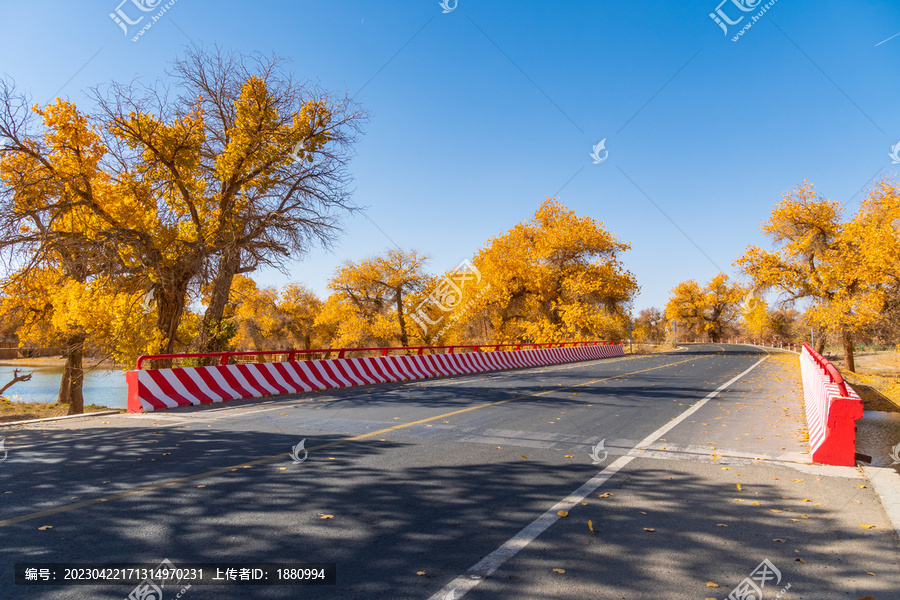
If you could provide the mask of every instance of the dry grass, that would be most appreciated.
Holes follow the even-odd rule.
[[[69,405],[56,403],[52,404],[46,403],[34,403],[12,402],[4,398],[0,398],[0,423],[16,421],[52,417],[63,416],[68,415]],[[84,413],[112,410],[119,410],[91,404],[84,407]]]
[[[671,351],[675,349],[671,344],[654,344],[634,343],[632,352],[627,341],[624,345],[624,350],[626,355],[631,354],[637,355],[658,353]]]
[[[892,412],[900,412],[900,352],[893,351],[876,353],[872,352],[858,354],[854,357],[856,365],[856,373],[847,372],[842,358],[836,358],[831,361],[840,369],[843,376],[853,387],[864,401],[865,409]]]

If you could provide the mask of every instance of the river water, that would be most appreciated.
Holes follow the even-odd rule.
[[[20,369],[21,374],[32,374],[31,380],[17,383],[8,389],[3,395],[11,401],[52,403],[56,402],[63,371],[63,366],[32,366],[0,364],[0,387],[12,379],[14,367]],[[118,369],[98,368],[85,372],[83,388],[84,403],[106,406],[112,408],[126,408],[127,392],[124,370]]]

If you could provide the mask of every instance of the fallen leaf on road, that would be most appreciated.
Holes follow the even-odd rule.
[[[741,484],[737,483],[736,486],[739,491],[743,491],[742,490]]]
[[[588,520],[588,526],[590,531],[593,532],[594,530],[593,531],[592,521],[590,520]]]
[[[798,557],[798,558],[793,559],[797,562],[804,563],[805,565],[806,561],[803,559]]]
[[[564,510],[559,510],[556,514],[560,517],[566,517],[568,516],[568,512]]]
[[[771,512],[780,513],[784,511],[777,509],[770,509]]]
[[[777,538],[776,538],[772,540],[774,541],[772,542],[781,543],[785,543],[785,540]]]
[[[715,526],[720,527],[728,527],[728,525],[726,524],[718,524]]]
[[[716,588],[720,587],[719,584],[712,582],[708,582],[707,581],[706,586],[712,588]]]
[[[858,485],[858,488],[863,489],[867,488],[866,487],[865,485]]]
[[[874,596],[867,596],[857,599],[860,600],[876,600]]]
[[[418,571],[416,574],[420,576],[422,576],[426,574],[426,572],[424,571]]]
[[[877,575],[875,573],[871,572],[867,572],[867,574],[873,576],[873,577],[877,577]]]
[[[859,526],[865,529],[871,529],[877,527],[874,525],[866,524],[862,524]]]
[[[653,528],[643,528],[645,532],[655,532],[655,529]]]
[[[321,519],[331,519],[335,516],[328,514],[318,513]]]
[[[801,518],[804,519],[808,519],[810,518],[806,515],[801,515]]]
[[[743,499],[735,498],[734,501],[739,502],[745,502],[745,500]]]
[[[599,494],[598,497],[603,498],[607,498],[613,496],[613,494],[609,492],[605,492],[607,493]]]
[[[800,479],[793,479],[790,481],[797,482],[801,482],[804,480]]]
[[[52,526],[46,525],[38,528],[38,530],[47,530],[52,528]]]
[[[286,467],[280,467],[279,470],[286,470]]]
[[[730,468],[726,467],[722,467],[721,470],[730,470]]]
[[[788,520],[795,522],[799,522],[800,520],[801,519],[791,518]]]
[[[565,455],[566,458],[574,458],[574,456],[572,455]]]
[[[762,504],[759,502],[752,502],[752,504],[756,506],[760,506]]]
[[[559,574],[564,574],[566,571],[564,569],[558,568],[553,568],[552,571]]]

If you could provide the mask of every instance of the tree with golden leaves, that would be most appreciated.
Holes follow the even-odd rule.
[[[740,310],[744,326],[753,338],[758,340],[763,338],[765,332],[771,329],[771,320],[769,312],[769,308],[767,300],[763,297],[754,289],[750,289],[744,299],[741,305]]]
[[[896,274],[896,237],[892,237],[890,207],[896,204],[896,190],[890,186],[882,185],[874,189],[856,217],[848,223],[843,221],[843,209],[838,203],[820,197],[811,182],[805,181],[791,192],[787,193],[762,226],[762,231],[776,243],[776,251],[767,251],[752,245],[736,262],[753,280],[757,287],[776,290],[782,294],[782,305],[789,306],[802,299],[811,303],[807,313],[812,323],[825,330],[836,334],[842,341],[847,370],[855,371],[853,337],[876,321],[885,303],[885,288],[891,284],[891,273]],[[820,345],[824,343],[824,336],[820,336]]]
[[[481,342],[504,342],[560,340],[617,339],[623,337],[630,305],[639,288],[634,277],[622,264],[619,255],[631,247],[603,227],[603,223],[587,216],[579,216],[556,199],[547,198],[532,218],[491,239],[476,254],[473,261],[481,276],[479,288],[473,292],[477,299],[460,321],[460,327],[470,327],[483,319],[483,334],[492,338]]]
[[[284,287],[280,292],[277,306],[283,315],[285,328],[292,338],[292,346],[301,349],[310,349],[326,347],[330,345],[330,338],[327,330],[324,326],[316,324],[316,320],[322,309],[323,303],[319,296],[300,283],[291,283]]]
[[[332,331],[334,335],[333,344],[342,347],[372,344],[379,346],[398,344],[404,347],[409,346],[411,331],[414,324],[410,321],[411,301],[415,294],[423,289],[429,277],[423,269],[428,257],[414,250],[391,249],[384,254],[368,257],[356,262],[346,260],[336,271],[327,285],[333,292],[323,306],[315,322]]]
[[[0,88],[0,217],[3,235],[0,245],[9,259],[10,270],[61,266],[63,276],[86,284],[91,277],[104,277],[124,293],[150,297],[156,328],[145,351],[166,354],[194,342],[179,336],[189,303],[204,281],[211,281],[211,298],[203,319],[201,346],[208,350],[224,310],[234,276],[264,263],[280,266],[286,258],[306,252],[312,244],[328,244],[338,232],[340,213],[350,209],[346,164],[363,114],[351,99],[330,96],[311,86],[296,83],[283,70],[281,60],[190,51],[175,63],[174,76],[180,92],[169,95],[162,86],[112,85],[104,92],[94,90],[98,116],[91,117],[64,100],[28,110],[29,101],[5,81]]]
[[[740,303],[744,295],[744,289],[738,283],[730,283],[726,274],[720,272],[703,288],[694,280],[688,280],[677,285],[672,291],[666,306],[666,319],[677,321],[680,331],[689,332],[696,339],[706,333],[711,341],[718,342],[722,339],[727,327],[736,321],[740,310]]]

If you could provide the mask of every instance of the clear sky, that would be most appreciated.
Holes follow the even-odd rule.
[[[257,51],[288,58],[295,76],[356,97],[371,114],[351,165],[355,203],[367,207],[366,215],[347,219],[345,235],[331,252],[318,251],[291,265],[287,276],[269,270],[257,275],[265,285],[302,281],[322,294],[335,265],[398,245],[428,252],[435,273],[453,268],[491,238],[529,217],[546,196],[556,196],[572,210],[594,217],[633,247],[622,258],[642,287],[634,308],[664,305],[669,289],[689,277],[706,282],[721,269],[735,276],[733,262],[749,244],[767,244],[758,229],[782,194],[807,177],[825,197],[856,207],[874,178],[898,173],[888,153],[900,139],[900,35],[900,4],[894,0],[775,1],[743,0],[521,2],[448,1],[446,14],[437,0],[396,2],[302,0],[258,2],[177,0],[136,43],[130,37],[166,4],[144,13],[130,0],[11,2],[0,0],[0,71],[42,104],[58,95],[90,109],[85,90],[100,83],[162,77],[167,65],[188,43],[245,52]],[[118,8],[132,20],[149,15],[125,35],[109,15]],[[604,162],[593,164],[591,148],[605,138]],[[709,15],[718,9],[730,22],[727,35]],[[753,23],[735,42],[731,40],[747,23]]]

